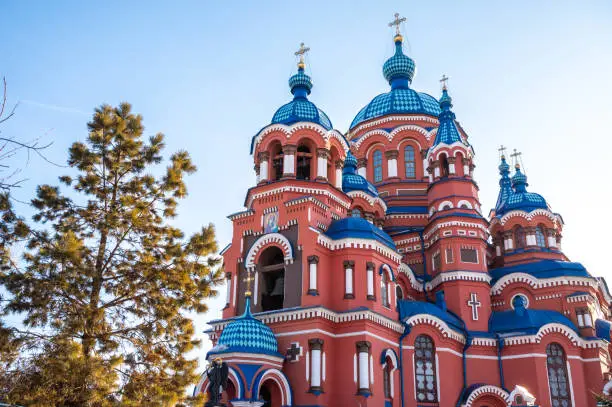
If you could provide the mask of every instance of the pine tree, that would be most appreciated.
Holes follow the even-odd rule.
[[[187,195],[184,177],[197,170],[184,150],[173,154],[164,174],[155,175],[162,160],[163,134],[157,134],[143,141],[142,116],[132,113],[130,104],[125,103],[115,108],[105,105],[98,108],[88,126],[89,134],[86,143],[76,142],[70,147],[68,163],[77,175],[59,177],[63,187],[40,185],[32,202],[35,209],[34,224],[28,227],[18,218],[13,219],[14,228],[28,240],[21,267],[9,262],[10,256],[4,255],[0,283],[11,294],[5,312],[22,313],[29,337],[43,340],[37,356],[24,363],[31,374],[23,382],[29,386],[15,386],[10,401],[31,400],[28,392],[54,397],[53,401],[47,399],[48,405],[83,406],[105,406],[119,403],[126,406],[168,406],[183,401],[186,387],[196,381],[197,362],[185,356],[199,343],[193,339],[194,329],[187,312],[206,312],[206,299],[216,295],[215,286],[223,279],[220,259],[214,255],[217,250],[214,227],[210,224],[189,238],[167,221],[176,216],[177,201]],[[47,363],[55,357],[59,363]]]

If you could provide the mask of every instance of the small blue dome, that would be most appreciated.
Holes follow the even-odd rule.
[[[362,191],[374,197],[378,197],[378,193],[376,187],[373,185],[362,176],[357,173],[357,161],[353,154],[349,151],[344,164],[342,179],[342,190],[346,193],[352,191]]]
[[[244,314],[228,324],[223,330],[219,339],[218,343],[208,354],[241,352],[242,353],[265,354],[279,356],[277,340],[272,330],[262,322],[254,318],[250,311],[250,299],[247,298]]]
[[[333,221],[325,234],[329,237],[335,240],[338,239],[349,238],[371,239],[376,240],[394,250],[396,250],[395,244],[389,235],[382,230],[363,218],[357,217],[349,217],[334,221]]]
[[[519,210],[527,212],[530,212],[536,209],[550,209],[545,199],[540,195],[536,193],[527,192],[526,188],[529,184],[527,182],[527,176],[520,171],[520,167],[517,165],[515,174],[511,180],[514,190],[510,192],[506,199],[502,201],[498,208],[496,206],[496,216],[501,216],[513,210]]]
[[[439,125],[434,143],[433,145],[435,146],[442,143],[450,145],[456,142],[462,142],[462,138],[455,122],[456,115],[451,110],[452,104],[452,100],[446,88],[444,88],[440,103],[441,112],[439,116]]]
[[[415,68],[415,64],[414,60],[404,54],[403,52],[401,39],[395,39],[395,54],[384,63],[383,68],[383,75],[391,85],[394,79],[404,79],[411,83],[414,76]]]
[[[424,114],[437,117],[441,112],[439,104],[436,98],[427,94],[414,91],[409,86],[414,76],[415,70],[415,65],[414,61],[403,53],[401,37],[396,37],[395,46],[395,54],[384,63],[383,68],[383,74],[385,78],[391,86],[391,91],[377,96],[372,101],[359,111],[350,126],[351,129],[363,122],[376,118],[391,114]]]
[[[299,122],[311,122],[319,124],[329,131],[333,128],[332,124],[328,116],[313,103],[309,101],[307,97],[310,93],[313,85],[310,77],[304,73],[304,69],[300,67],[297,73],[289,78],[289,85],[294,98],[292,101],[280,107],[273,116],[271,123],[276,125],[276,123],[290,125]]]

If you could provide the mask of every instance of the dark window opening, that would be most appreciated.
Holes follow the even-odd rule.
[[[312,154],[309,148],[304,145],[300,145],[297,149],[297,168],[296,179],[309,180],[311,179],[311,168]]]
[[[262,286],[261,293],[261,301],[262,311],[268,311],[282,309],[284,302],[284,275],[285,271],[284,258],[282,251],[277,247],[270,247],[263,252],[260,259],[260,274]]]
[[[442,155],[440,160],[441,172],[441,177],[448,177],[449,173],[449,164],[446,155]]]
[[[374,178],[374,182],[381,182],[383,178],[383,171],[382,164],[383,166],[382,155],[382,151],[378,150],[374,152],[373,157]]]
[[[260,389],[259,398],[261,401],[265,401],[262,407],[272,407],[272,396],[270,391],[266,386],[262,386]]]
[[[467,263],[478,263],[478,259],[477,250],[473,249],[466,249],[462,248],[460,251],[460,257],[462,262]]]
[[[277,181],[281,179],[283,174],[283,165],[284,155],[280,145],[272,150],[272,169],[271,180]]]
[[[383,385],[384,397],[387,399],[391,399],[392,395],[391,394],[391,377],[393,368],[392,363],[392,362],[388,356],[385,361],[385,364],[383,372]]]
[[[521,249],[525,248],[526,244],[526,238],[524,229],[521,227],[517,227],[515,231],[516,249]]]

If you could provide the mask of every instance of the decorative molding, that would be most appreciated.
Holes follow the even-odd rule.
[[[605,341],[597,339],[592,340],[581,338],[578,334],[568,327],[562,324],[556,323],[551,323],[541,326],[536,335],[530,335],[516,336],[504,338],[504,344],[508,346],[528,344],[535,344],[540,343],[544,336],[554,333],[558,333],[565,336],[576,346],[587,349],[602,348],[607,346]]]
[[[401,132],[406,131],[414,131],[419,133],[425,137],[428,141],[431,137],[431,133],[422,127],[417,125],[403,125],[395,128],[390,132],[383,129],[374,129],[367,132],[362,135],[356,140],[352,144],[356,149],[360,148],[364,141],[371,137],[376,135],[380,135],[386,138],[388,142],[392,142],[396,135]]]
[[[267,126],[262,129],[254,136],[251,153],[256,149],[265,136],[273,132],[278,131],[282,132],[286,137],[288,139],[297,131],[305,129],[313,130],[316,132],[327,142],[332,138],[336,138],[342,145],[346,154],[349,150],[349,146],[347,140],[335,129],[328,130],[318,124],[310,122],[299,122],[291,125],[273,124]]]
[[[480,387],[479,387],[472,391],[469,396],[464,405],[464,407],[472,407],[475,400],[481,396],[485,395],[490,394],[500,397],[500,398],[505,401],[509,398],[509,393],[502,389],[496,386],[492,385],[485,385]]]
[[[570,276],[540,279],[526,273],[511,273],[499,279],[491,289],[491,295],[499,295],[508,286],[514,283],[524,283],[535,289],[545,288],[570,285],[574,286],[598,288],[598,283],[595,279],[587,277],[572,277]]]
[[[317,240],[318,244],[332,251],[351,248],[372,249],[398,264],[401,260],[401,255],[392,249],[376,240],[370,239],[346,238],[334,240],[322,234],[319,234]]]
[[[285,263],[288,264],[292,263],[294,258],[292,246],[288,239],[283,235],[279,233],[271,233],[262,236],[254,242],[245,258],[244,264],[247,269],[253,269],[255,266],[254,262],[257,255],[262,248],[270,244],[275,244],[279,246],[283,252]]]
[[[514,210],[507,213],[500,218],[495,217],[491,222],[491,226],[497,223],[501,224],[502,226],[506,224],[508,220],[514,217],[520,217],[524,218],[528,221],[532,221],[535,216],[542,215],[548,217],[551,221],[556,222],[563,224],[561,216],[552,212],[548,210],[542,209],[535,209],[534,211],[528,212],[520,210]]]
[[[323,209],[327,211],[330,207],[318,199],[312,196],[304,196],[304,197],[293,199],[286,202],[285,201],[285,206],[289,207],[292,206],[298,205],[304,203],[311,202]]]
[[[465,343],[465,338],[462,334],[455,331],[449,327],[447,323],[436,317],[432,315],[428,314],[418,314],[412,316],[403,321],[406,325],[413,326],[424,324],[432,326],[440,331],[444,337],[453,339],[461,343]]]
[[[387,123],[391,121],[401,121],[409,119],[415,121],[424,121],[433,124],[436,129],[439,124],[438,118],[432,116],[414,115],[407,114],[405,115],[395,115],[385,116],[381,118],[374,120],[366,122],[361,123],[355,127],[352,131],[349,132],[349,138],[363,129],[374,127],[381,124]]]
[[[383,209],[386,213],[387,207],[386,203],[381,199],[382,198],[376,197],[376,198],[362,191],[356,190],[352,191],[350,191],[346,193],[349,197],[353,198],[357,197],[362,198],[368,202],[371,206],[373,206],[377,203],[382,206]]]
[[[255,214],[255,211],[251,209],[247,210],[228,215],[227,218],[233,221],[238,219],[245,218],[249,216],[251,216]]]
[[[266,197],[276,194],[280,194],[286,192],[292,192],[301,193],[305,195],[323,195],[338,203],[341,206],[347,209],[350,209],[350,201],[346,201],[341,199],[336,195],[325,189],[298,186],[294,185],[287,185],[280,187],[256,193],[250,196],[246,207],[251,207],[254,200],[259,198]]]

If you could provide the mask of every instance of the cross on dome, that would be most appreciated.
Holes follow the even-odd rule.
[[[522,161],[521,157],[522,153],[517,151],[516,147],[514,150],[513,148],[513,153],[509,156],[513,159],[515,166],[515,167],[520,168],[521,165],[520,165],[519,161],[523,162]]]
[[[399,36],[401,37],[400,28],[400,24],[405,21],[408,20],[404,17],[400,17],[399,13],[395,13],[394,16],[395,17],[393,21],[387,24],[390,28],[391,27],[395,26],[396,30],[396,37]]]
[[[299,49],[294,54],[299,57],[298,68],[303,69],[304,69],[305,65],[304,58],[305,54],[309,52],[310,51],[310,47],[306,47],[304,43],[302,42]]]
[[[448,78],[444,73],[439,81],[442,83],[442,88],[443,90],[447,90],[447,83],[449,78]]]
[[[500,146],[498,150],[500,153],[500,158],[505,158],[505,153],[507,149],[505,146],[501,145]]]

